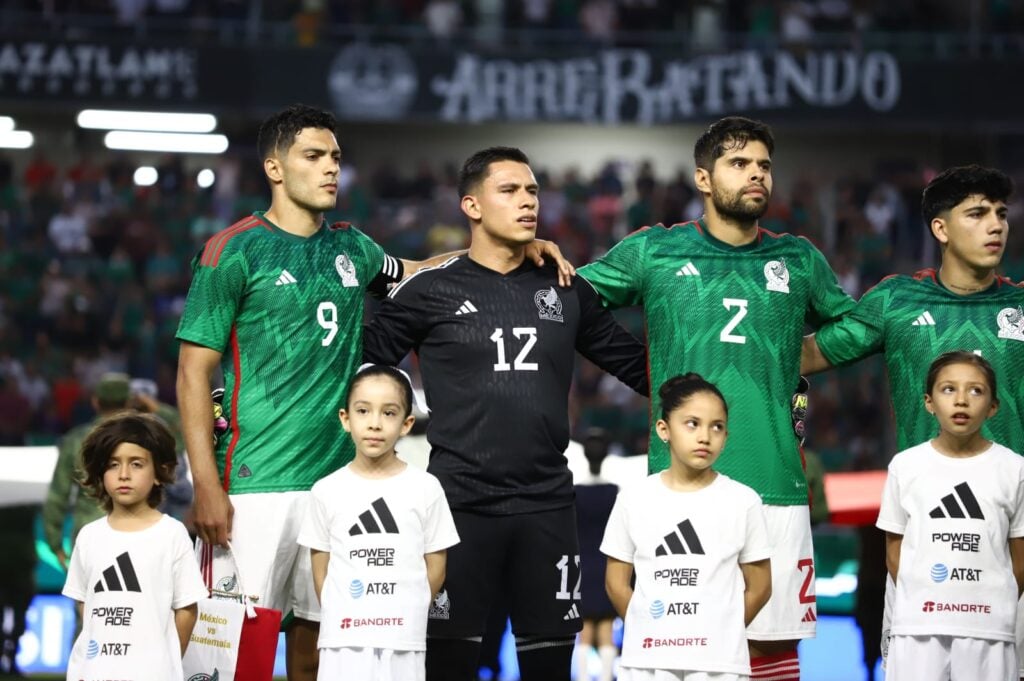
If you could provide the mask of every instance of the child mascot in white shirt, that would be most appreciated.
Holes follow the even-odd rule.
[[[771,591],[770,550],[761,500],[756,492],[711,468],[726,445],[728,409],[722,393],[699,375],[691,373],[669,379],[659,390],[663,411],[656,425],[659,436],[670,446],[670,467],[619,493],[600,550],[608,556],[606,584],[611,601],[626,622],[618,677],[620,681],[739,681],[749,679],[750,665],[745,628],[769,599]],[[630,586],[635,571],[635,587]]]
[[[982,436],[982,425],[999,409],[994,371],[986,360],[973,352],[957,351],[941,354],[932,364],[926,378],[924,405],[938,420],[938,436],[897,454],[889,465],[877,526],[886,532],[886,564],[896,586],[887,665],[888,681],[1016,681],[1018,677],[1015,625],[1017,602],[1024,580],[1024,457]]]
[[[364,365],[352,380],[345,406],[339,413],[343,427],[355,441],[355,460],[313,485],[310,505],[299,538],[299,544],[310,548],[314,583],[323,610],[318,643],[320,657],[317,681],[348,679],[374,679],[380,681],[424,681],[427,611],[445,579],[446,550],[460,541],[443,491],[437,478],[402,461],[395,452],[396,441],[409,431],[414,421],[411,411],[414,396],[408,377],[398,369],[382,365]]]

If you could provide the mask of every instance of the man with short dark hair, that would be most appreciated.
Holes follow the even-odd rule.
[[[792,430],[790,399],[799,379],[801,340],[806,322],[816,325],[839,317],[853,306],[821,253],[808,240],[759,228],[758,219],[765,213],[772,191],[773,135],[766,124],[739,116],[717,120],[696,140],[694,183],[704,199],[704,214],[699,220],[675,225],[645,227],[624,238],[601,259],[580,269],[610,306],[642,305],[645,314],[652,387],[683,370],[697,372],[723,390],[730,409],[730,436],[715,469],[753,488],[762,496],[772,547],[772,597],[747,629],[751,660],[751,679],[798,680],[797,640],[814,636],[817,619],[807,485],[797,441]],[[666,443],[651,436],[648,465],[652,473],[666,468],[670,459]],[[660,411],[656,390],[652,390],[652,414]],[[680,520],[666,517],[666,533]]]
[[[921,206],[923,221],[941,248],[940,268],[926,268],[912,275],[892,275],[865,292],[851,313],[804,339],[803,373],[814,373],[835,366],[844,366],[881,351],[885,355],[899,452],[929,440],[938,431],[934,418],[922,406],[925,378],[932,361],[943,352],[966,349],[980,354],[991,363],[999,378],[999,411],[982,426],[985,437],[1024,454],[1024,355],[1024,288],[996,273],[1006,247],[1009,232],[1007,203],[1014,190],[1012,180],[1000,170],[973,165],[950,168],[936,176],[923,190]],[[889,619],[894,587],[891,577],[887,577],[880,652],[886,657]],[[1018,606],[1017,643],[1024,646],[1024,613]]]
[[[564,453],[569,438],[568,399],[576,350],[645,396],[648,392],[644,346],[616,323],[591,286],[579,278],[561,289],[554,268],[538,266],[525,256],[538,227],[538,185],[525,154],[516,148],[494,147],[475,153],[464,163],[458,184],[462,210],[471,225],[472,240],[468,253],[416,274],[394,288],[364,333],[365,361],[395,365],[412,349],[417,351],[431,417],[427,435],[432,447],[428,470],[442,482],[462,542],[449,550],[446,583],[429,614],[426,666],[429,681],[468,681],[476,678],[487,615],[498,599],[508,603],[523,681],[567,681],[575,636],[581,627],[579,554],[574,511],[572,478]]]

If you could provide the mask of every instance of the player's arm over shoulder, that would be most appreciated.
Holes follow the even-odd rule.
[[[831,366],[845,366],[871,355],[885,350],[887,335],[887,316],[890,303],[906,281],[901,275],[886,278],[865,292],[853,307],[840,317],[822,325],[813,336],[805,337],[801,365],[802,371],[806,361],[809,373]]]
[[[430,314],[429,293],[439,270],[425,269],[406,279],[395,287],[381,303],[376,313],[363,330],[363,362],[396,365],[421,342],[430,324]]]
[[[611,311],[603,306],[597,292],[586,279],[573,281],[573,287],[580,302],[580,323],[576,340],[576,347],[579,352],[602,369],[620,380],[642,396],[650,397],[649,377],[647,367],[647,350],[644,344],[618,323]]]
[[[641,304],[643,300],[643,284],[649,238],[653,229],[664,229],[660,227],[644,227],[626,236],[611,249],[597,260],[580,268],[577,273],[587,280],[598,293],[603,303],[613,308]]]

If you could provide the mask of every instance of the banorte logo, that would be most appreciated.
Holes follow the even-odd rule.
[[[932,601],[926,601],[923,605],[922,612],[934,612],[935,608],[935,603]]]
[[[346,629],[350,628],[352,623],[352,619],[350,618],[343,618],[340,625],[341,629]]]
[[[643,642],[642,646],[644,649],[648,649],[652,647],[653,639],[649,637],[643,640]]]

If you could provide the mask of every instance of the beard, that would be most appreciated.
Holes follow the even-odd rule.
[[[751,199],[744,198],[742,189],[731,195],[726,195],[717,188],[713,188],[711,195],[712,202],[718,214],[725,218],[741,222],[752,222],[757,220],[766,212],[770,195],[766,196],[764,202],[758,203]]]

